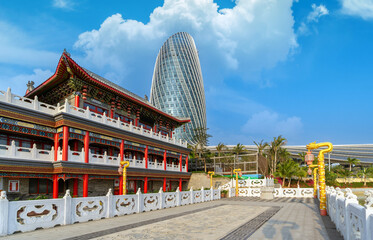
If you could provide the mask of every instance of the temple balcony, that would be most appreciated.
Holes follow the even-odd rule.
[[[35,161],[39,161],[54,162],[55,154],[54,146],[51,150],[38,149],[35,144],[30,148],[20,147],[16,146],[14,141],[12,141],[11,145],[0,145],[0,157],[4,157],[12,159]],[[119,166],[120,159],[120,154],[117,156],[108,156],[106,152],[103,154],[96,154],[89,152],[89,164],[107,165],[114,166]],[[180,170],[180,164],[166,164],[166,170],[164,167],[164,161],[153,161],[155,162],[148,161],[148,169],[163,170],[168,171],[187,172],[184,164]],[[83,148],[81,151],[73,151],[68,148],[68,162],[85,163],[85,153]],[[125,161],[130,161],[130,168],[137,168],[146,169],[146,159],[124,158]],[[57,161],[62,161],[62,150],[59,148],[57,151]]]
[[[143,136],[162,141],[171,144],[186,148],[187,146],[187,142],[180,139],[172,138],[168,136],[163,136],[162,134],[154,132],[151,130],[147,130],[142,127],[138,127],[121,121],[119,119],[114,119],[107,116],[105,114],[101,115],[93,112],[88,109],[90,108],[84,109],[73,106],[68,103],[67,98],[63,105],[58,104],[57,106],[50,105],[45,103],[39,102],[37,96],[35,96],[35,99],[31,99],[16,95],[11,92],[10,88],[6,91],[0,91],[0,101],[13,105],[32,110],[53,116],[62,113],[68,114],[87,120],[103,124],[123,130]]]

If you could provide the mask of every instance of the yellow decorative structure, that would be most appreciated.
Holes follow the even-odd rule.
[[[123,177],[122,182],[123,180],[123,193],[121,194],[126,195],[126,172],[127,166],[128,168],[130,164],[129,161],[122,161],[120,162],[121,168],[122,169],[118,171],[122,171]]]
[[[327,215],[326,206],[326,194],[325,173],[324,153],[331,152],[333,148],[333,146],[330,142],[319,143],[313,142],[315,143],[311,143],[306,146],[308,150],[317,149],[321,147],[327,147],[327,149],[324,149],[319,152],[318,157],[318,162],[319,182],[320,203],[320,213],[323,217]]]
[[[238,190],[238,173],[241,172],[241,169],[235,169],[234,168],[233,173],[236,174],[236,195],[237,197],[239,193]]]
[[[210,171],[209,170],[208,175],[210,175],[210,189],[212,189],[213,185],[213,180],[212,182],[213,175],[216,173],[212,171]]]

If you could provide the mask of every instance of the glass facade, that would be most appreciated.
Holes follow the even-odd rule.
[[[185,133],[182,126],[175,130],[175,137],[188,141],[189,144],[196,144],[194,137],[194,129],[206,129],[206,111],[205,96],[202,75],[198,54],[193,38],[188,33],[180,32],[171,36],[163,45],[160,50],[156,60],[152,82],[152,86],[150,96],[150,100],[153,105],[165,112],[177,117],[191,118],[191,122],[186,125]]]

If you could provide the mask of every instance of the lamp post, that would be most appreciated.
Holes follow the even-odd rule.
[[[238,173],[241,172],[241,169],[235,169],[234,168],[233,173],[236,174],[236,197],[237,197],[239,193],[238,192]]]
[[[123,184],[122,184],[123,186],[123,193],[121,194],[126,195],[126,178],[127,166],[128,168],[130,164],[129,161],[121,161],[120,163],[120,167],[118,168],[118,172],[119,174],[123,174],[123,180],[122,178]]]
[[[326,206],[326,193],[325,174],[325,170],[324,153],[331,152],[333,148],[332,144],[328,142],[320,143],[312,142],[314,143],[311,143],[306,146],[308,150],[315,149],[317,149],[321,147],[327,147],[327,149],[324,149],[319,152],[318,157],[318,162],[319,182],[320,202],[320,213],[323,217],[327,215]]]
[[[210,188],[211,190],[213,185],[212,181],[213,175],[216,173],[214,171],[210,171],[209,170],[208,175],[210,175]]]

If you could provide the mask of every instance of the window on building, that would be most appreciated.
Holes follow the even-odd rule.
[[[103,115],[104,111],[107,116],[108,114],[108,110],[98,106],[96,106],[92,104],[85,102],[84,101],[83,107],[85,108],[89,107],[90,111]]]
[[[128,123],[133,122],[133,119],[116,113],[114,115],[115,120],[116,119],[118,119],[118,116],[122,122],[124,122]]]
[[[29,180],[29,194],[49,194],[53,192],[53,183],[51,180],[47,179],[37,179],[32,178],[30,179]],[[59,192],[64,192],[63,187],[60,187],[59,185]],[[60,189],[61,188],[63,189]]]

